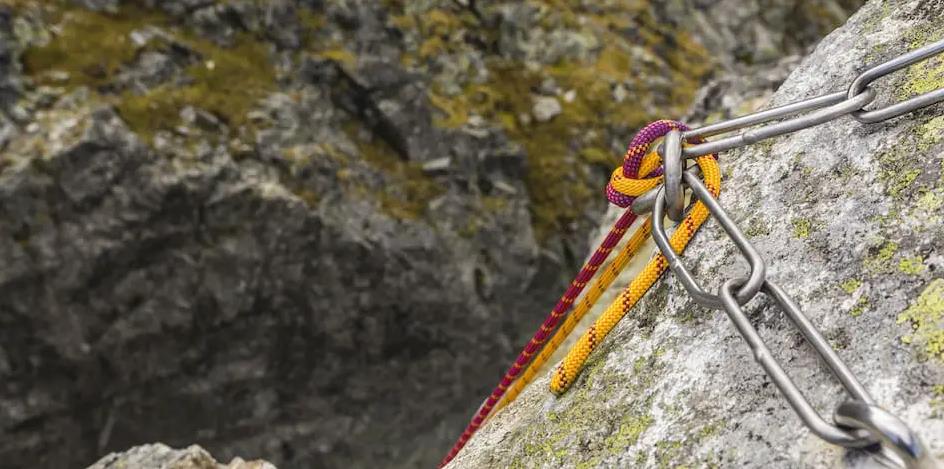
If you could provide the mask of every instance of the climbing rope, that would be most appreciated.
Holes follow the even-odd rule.
[[[665,256],[660,253],[654,257],[587,330],[569,352],[554,373],[550,383],[551,391],[559,395],[568,389],[584,366],[590,354],[623,317],[645,294],[666,270],[668,266]],[[679,253],[685,248],[701,225],[707,220],[709,213],[703,202],[695,203],[688,216],[684,218],[673,234],[671,243],[674,250]],[[704,175],[706,186],[716,198],[720,192],[720,170],[715,158],[703,155],[696,160]],[[651,220],[646,220],[646,227],[651,226]]]
[[[516,398],[520,393],[534,378],[580,322],[596,303],[601,295],[605,292],[646,241],[651,233],[651,223],[647,222],[639,227],[604,272],[602,272],[574,310],[568,315],[553,336],[525,371],[513,384],[495,410],[497,412]],[[625,213],[632,213],[628,209]]]
[[[670,268],[696,304],[724,310],[754,352],[754,356],[803,422],[820,438],[839,446],[865,448],[883,462],[914,468],[937,466],[918,436],[895,416],[875,405],[868,393],[786,292],[766,277],[765,261],[716,200],[720,192],[720,172],[715,154],[828,122],[848,114],[863,124],[884,121],[944,101],[944,87],[876,109],[864,109],[875,100],[876,93],[869,85],[880,77],[944,52],[944,39],[866,69],[843,91],[819,96],[691,130],[676,121],[661,120],[651,123],[638,132],[629,146],[622,166],[614,171],[605,192],[610,201],[626,210],[485,402],[442,462],[440,468],[451,461],[494,410],[509,404],[529,383],[637,252],[651,232],[660,251],[580,338],[554,372],[549,386],[554,394],[563,393],[574,382],[590,354],[666,270]],[[740,307],[761,292],[767,295],[788,316],[852,398],[835,409],[834,424],[827,423],[808,403],[774,358]],[[750,276],[726,281],[716,295],[704,292],[678,257],[709,215],[714,216],[725,234],[733,241],[750,265]],[[653,213],[640,227],[568,317],[567,311],[634,221],[650,207]],[[692,191],[696,201],[683,219],[683,181]],[[708,142],[702,139],[781,119],[785,120]],[[662,222],[667,214],[672,220],[682,220],[670,238]],[[685,170],[684,158],[695,158],[704,182],[691,170]],[[658,151],[650,152],[653,141],[666,137]]]
[[[579,306],[557,333],[550,337],[574,302],[638,216],[630,207],[635,198],[658,187],[663,181],[661,159],[657,152],[650,152],[651,144],[670,131],[689,130],[685,125],[675,121],[659,120],[646,126],[638,132],[629,145],[622,166],[615,170],[606,189],[606,196],[610,202],[627,209],[615,223],[606,237],[578,274],[562,297],[482,405],[439,466],[447,465],[494,411],[512,402],[526,385],[549,359],[577,324],[638,250],[651,230],[651,223],[646,221],[603,275],[596,282]],[[713,187],[720,187],[720,175],[713,157],[698,160],[712,160],[715,169],[719,179]],[[657,275],[649,281],[650,286],[665,269],[664,265]],[[692,235],[698,227],[693,224]]]

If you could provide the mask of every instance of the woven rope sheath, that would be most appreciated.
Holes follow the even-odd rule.
[[[607,269],[595,282],[581,302],[554,333],[574,302],[637,217],[629,208],[635,198],[659,186],[663,181],[661,159],[656,152],[650,152],[650,144],[672,130],[689,130],[685,125],[675,121],[661,120],[647,125],[636,134],[626,151],[623,164],[614,171],[605,192],[609,202],[627,209],[616,222],[604,240],[584,266],[551,312],[488,397],[478,410],[450,451],[442,461],[440,467],[448,464],[494,411],[511,403],[532,380],[638,251],[651,232],[651,221],[647,220],[636,232]],[[567,389],[582,369],[587,358],[605,336],[654,283],[667,267],[664,257],[657,255],[642,272],[580,339],[558,368],[551,382],[552,391],[559,395]],[[699,201],[672,236],[672,247],[680,252],[708,216],[707,209]],[[715,154],[697,159],[703,171],[707,187],[715,197],[720,190],[720,175]]]
[[[551,391],[559,395],[568,389],[583,368],[590,354],[623,317],[645,294],[665,271],[669,265],[666,259],[660,252],[652,259],[640,273],[581,337],[564,359],[556,370],[550,384]],[[706,206],[698,201],[670,238],[671,246],[677,253],[681,253],[710,214]],[[712,156],[703,156],[697,160],[704,174],[705,184],[713,196],[717,197],[720,192],[720,170],[717,162]],[[651,220],[646,220],[646,226],[650,225]]]

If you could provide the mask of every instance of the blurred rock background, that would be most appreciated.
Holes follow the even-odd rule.
[[[0,460],[13,467],[84,467],[108,452],[155,440],[181,447],[197,442],[221,458],[263,458],[282,467],[428,467],[436,462],[581,264],[605,205],[601,190],[634,130],[652,119],[684,116],[707,121],[750,107],[779,84],[795,58],[859,7],[860,1],[648,1],[53,0],[0,0]]]

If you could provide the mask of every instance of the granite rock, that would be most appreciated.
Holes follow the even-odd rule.
[[[909,424],[939,458],[944,455],[944,356],[941,349],[944,227],[939,210],[944,202],[944,107],[938,105],[882,123],[867,126],[847,117],[814,128],[722,154],[723,188],[720,201],[767,261],[768,275],[791,295],[879,403]],[[696,306],[673,275],[666,275],[606,338],[572,388],[559,399],[548,392],[546,373],[480,431],[450,467],[873,467],[875,463],[862,452],[832,446],[809,432],[766,377],[724,313]],[[771,106],[841,89],[869,65],[939,39],[944,29],[944,4],[937,0],[894,2],[870,1],[842,27],[828,36],[798,65],[767,103]],[[800,335],[763,295],[744,307],[752,322],[801,389],[828,420],[845,395]],[[712,291],[725,279],[743,275],[747,266],[717,224],[709,221],[683,255],[687,266]],[[873,83],[879,105],[944,86],[944,58],[938,57]],[[632,272],[626,272],[615,284],[626,285]],[[601,230],[618,215],[611,209]],[[600,302],[612,300],[617,292],[610,292]]]

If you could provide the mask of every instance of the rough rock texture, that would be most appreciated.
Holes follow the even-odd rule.
[[[712,71],[774,61],[769,51],[798,52],[839,23],[857,1],[751,2],[769,18],[745,30],[741,2],[553,2],[242,0],[4,0],[0,2],[0,452],[0,460],[15,467],[81,467],[108,452],[151,441],[202,445],[219,455],[261,457],[285,467],[428,466],[439,458],[515,351],[575,271],[604,204],[599,192],[630,134],[647,120],[684,113]],[[560,107],[535,120],[534,103],[554,99]]]
[[[228,464],[219,463],[205,450],[196,444],[181,450],[175,450],[163,444],[157,443],[135,447],[120,453],[111,453],[86,469],[277,469],[272,464],[260,460],[248,462],[236,457]]]
[[[944,267],[944,106],[937,106],[877,125],[862,125],[849,118],[721,155],[724,177],[722,203],[768,261],[768,274],[790,293],[881,405],[899,415],[916,430],[939,456],[944,456]],[[679,283],[670,276],[659,282],[603,343],[571,390],[559,399],[548,393],[546,375],[482,429],[451,467],[833,467],[871,463],[863,454],[833,447],[809,433],[752,359],[752,354],[723,313],[694,306]],[[944,36],[944,3],[938,0],[914,0],[906,2],[871,2],[816,47],[773,96],[772,106],[841,88],[872,62],[881,61]],[[767,299],[758,298],[745,308],[776,356],[827,419],[844,394],[799,335]],[[722,280],[743,274],[746,265],[715,223],[709,222],[683,256],[697,278],[713,291]],[[880,104],[944,86],[944,58],[939,57],[874,83]]]

